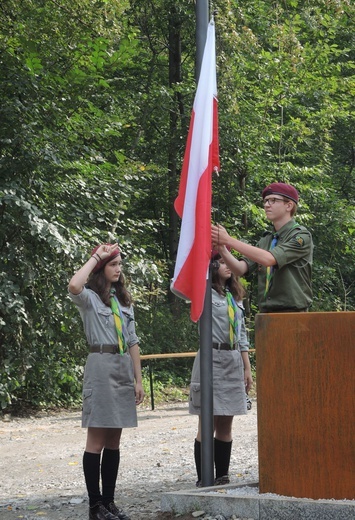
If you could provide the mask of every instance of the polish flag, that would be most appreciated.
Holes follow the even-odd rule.
[[[212,188],[212,172],[219,169],[218,115],[216,71],[215,32],[214,22],[211,21],[208,26],[206,40],[199,79],[195,96],[180,181],[179,192],[174,204],[175,210],[182,219],[180,236],[174,273],[171,285],[172,292],[178,296],[191,301],[190,317],[192,321],[197,322],[201,315],[203,310],[211,251],[211,210]]]

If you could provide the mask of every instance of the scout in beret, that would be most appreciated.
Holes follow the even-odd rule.
[[[312,302],[312,292],[311,283],[313,252],[313,243],[311,234],[305,227],[297,223],[294,218],[299,201],[299,193],[294,186],[281,182],[277,182],[267,185],[262,192],[262,200],[266,218],[272,223],[272,228],[264,232],[256,246],[248,244],[230,236],[224,227],[220,225],[212,225],[212,242],[235,275],[240,276],[250,275],[255,272],[258,274],[258,304],[260,312],[303,312],[308,310]],[[240,259],[235,258],[228,250],[228,246],[242,255]]]
[[[83,322],[84,330],[88,345],[88,354],[85,366],[83,386],[82,427],[87,429],[86,445],[83,457],[83,471],[89,499],[89,520],[130,520],[129,516],[116,506],[114,499],[120,460],[120,442],[123,428],[137,427],[137,413],[136,406],[143,401],[144,395],[139,349],[139,340],[136,334],[133,306],[131,296],[126,287],[122,266],[122,253],[118,243],[111,244],[105,243],[96,246],[83,266],[74,274],[69,283],[69,296],[78,309]]]
[[[246,393],[250,390],[253,382],[249,357],[249,344],[245,323],[243,301],[245,291],[238,277],[233,274],[217,250],[211,252],[212,266],[211,286],[212,306],[212,354],[213,414],[215,485],[225,485],[230,483],[229,471],[232,449],[232,429],[234,416],[246,414],[252,402],[247,399]],[[201,437],[202,433],[201,408],[201,353],[200,348],[194,360],[191,377],[189,403],[189,414],[198,416],[198,424],[197,433],[194,443],[194,456],[197,478],[196,487],[202,487],[202,472]]]

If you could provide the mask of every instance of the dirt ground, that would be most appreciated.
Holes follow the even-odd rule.
[[[51,520],[83,520],[88,518],[88,503],[82,469],[82,456],[85,446],[86,430],[80,427],[80,411],[59,413],[43,413],[29,418],[10,418],[0,419],[0,520],[32,520],[40,518]],[[173,514],[161,511],[160,506],[162,493],[194,488],[196,479],[193,457],[193,445],[196,432],[197,418],[189,415],[186,402],[155,409],[140,409],[138,413],[138,427],[124,430],[121,443],[121,461],[116,490],[116,502],[135,520],[170,520],[177,517]],[[232,482],[239,483],[257,480],[257,443],[256,402],[246,416],[239,416],[234,419],[232,455],[230,473]],[[179,515],[180,520],[192,519],[193,515]]]

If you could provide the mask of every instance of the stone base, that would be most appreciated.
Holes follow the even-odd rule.
[[[355,516],[355,500],[322,500],[304,499],[266,494],[259,494],[258,483],[254,483],[239,485],[230,484],[225,486],[208,487],[162,494],[161,507],[162,511],[178,514],[187,514],[201,509],[210,515],[222,514],[227,518],[233,515],[243,518],[259,520],[353,520]]]

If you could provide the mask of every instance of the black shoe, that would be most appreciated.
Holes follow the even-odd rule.
[[[116,520],[119,518],[113,514],[107,509],[106,509],[100,501],[96,505],[89,508],[89,520]]]
[[[130,520],[130,517],[117,507],[114,502],[111,502],[111,503],[106,506],[105,506],[108,511],[114,515],[117,519],[122,520]]]
[[[224,475],[224,476],[219,477],[215,479],[214,484],[216,486],[229,484],[230,482],[229,476],[228,475]]]

